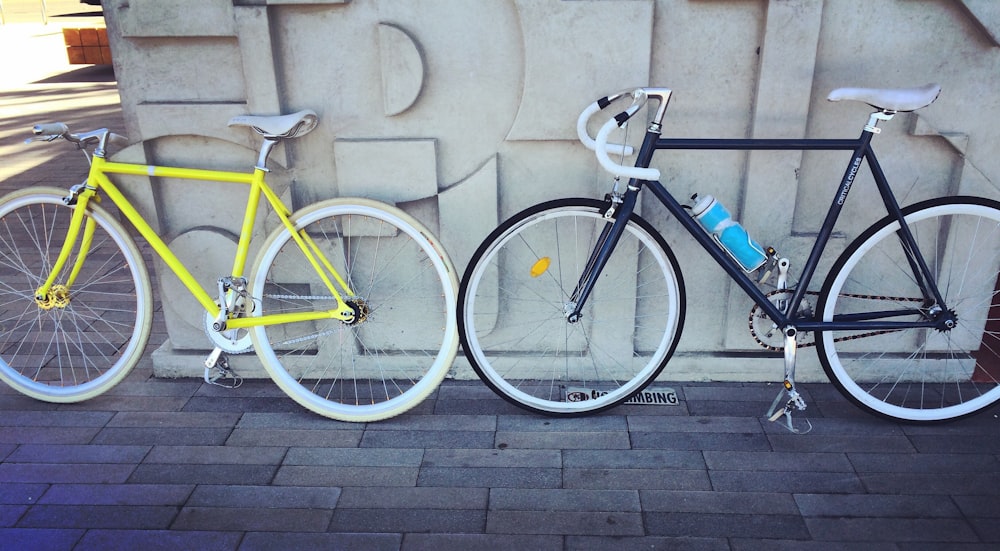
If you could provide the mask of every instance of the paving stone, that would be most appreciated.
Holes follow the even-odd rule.
[[[865,541],[905,542],[914,541],[948,543],[975,542],[979,540],[971,526],[966,521],[959,519],[921,518],[917,519],[903,518],[805,518],[809,532],[814,539],[840,542]]]
[[[302,411],[300,406],[298,411],[288,413],[262,412],[251,410],[245,412],[241,417],[237,425],[237,429],[311,429],[327,431],[332,430],[362,430],[363,426],[356,423],[341,422]]]
[[[144,484],[268,484],[274,477],[274,473],[279,468],[275,465],[179,464],[142,464],[134,468],[134,472],[128,479],[129,483]]]
[[[844,453],[863,452],[886,453],[912,453],[916,451],[910,439],[903,435],[881,436],[860,434],[854,435],[835,435],[809,434],[796,435],[785,432],[768,435],[768,439],[774,451],[810,453]]]
[[[791,539],[763,538],[729,538],[732,551],[843,551],[847,550],[854,551],[890,551],[913,550],[909,545],[900,546],[891,542],[835,542],[807,541]],[[926,551],[941,551],[940,544],[937,544]],[[970,551],[974,550],[965,547],[966,543],[955,550]]]
[[[102,427],[107,425],[116,414],[110,411],[84,412],[62,411],[12,411],[0,416],[0,426],[5,427]]]
[[[251,531],[246,533],[239,547],[239,551],[263,551],[309,549],[351,550],[382,551],[399,551],[403,538],[401,534],[343,533],[300,533]]]
[[[93,443],[113,445],[172,445],[176,446],[187,445],[224,445],[232,430],[225,428],[194,428],[143,426],[133,427],[116,427],[102,429],[93,439]]]
[[[314,430],[243,428],[238,428],[232,431],[224,442],[225,445],[241,447],[254,446],[281,447],[320,447],[343,448],[356,448],[360,445],[364,430],[356,426],[350,430]]]
[[[425,467],[420,469],[417,485],[424,486],[491,488],[559,488],[562,483],[562,470],[555,468],[509,468],[501,469],[489,467],[483,468],[459,467]]]
[[[995,493],[990,495],[958,495],[952,496],[952,498],[961,511],[966,517],[981,518],[1000,518],[1000,495]]]
[[[563,450],[563,466],[569,469],[591,468],[618,469],[630,468],[635,469],[664,469],[671,470],[706,469],[705,457],[701,451],[674,451],[650,449],[605,450],[585,449],[587,450]]]
[[[16,505],[0,505],[0,527],[10,527],[15,525],[28,509],[28,506]]]
[[[35,505],[29,509],[18,522],[17,526],[35,528],[85,528],[89,529],[102,528],[131,529],[166,529],[178,514],[178,508],[173,506],[117,506],[95,505]]]
[[[338,506],[349,509],[487,509],[490,491],[486,488],[418,487],[388,487],[353,486],[343,488]]]
[[[236,465],[240,464],[251,465],[277,465],[281,463],[287,452],[287,448],[281,447],[246,447],[224,446],[154,446],[141,462],[148,464],[173,464],[204,465],[227,464]]]
[[[520,511],[570,511],[593,512],[611,511],[618,512],[641,512],[638,492],[634,490],[596,490],[574,489],[523,489],[495,488],[490,491],[489,507],[491,511],[509,510]]]
[[[876,493],[909,495],[917,494],[952,495],[995,495],[1000,487],[1000,473],[961,473],[957,474],[939,473],[926,474],[918,473],[877,473],[859,475],[869,492]]]
[[[766,492],[686,491],[652,490],[639,490],[643,511],[650,512],[701,513],[771,515],[795,515],[801,511],[790,493]]]
[[[696,433],[723,433],[756,434],[764,432],[760,422],[756,418],[711,416],[665,418],[656,416],[629,416],[628,421],[628,429],[633,432],[639,432]]]
[[[767,437],[762,433],[738,433],[716,432],[689,433],[685,432],[641,432],[631,431],[630,436],[633,449],[696,450],[766,451],[772,450],[771,445]]]
[[[957,473],[962,472],[977,473],[1000,472],[1000,460],[993,454],[948,454],[928,453],[906,454],[853,453],[849,455],[851,463],[858,472],[933,473]]]
[[[651,535],[736,538],[743,537],[762,538],[780,534],[785,538],[807,540],[811,535],[801,517],[797,515],[767,515],[700,513],[647,512],[643,514],[647,533]]]
[[[143,505],[164,505],[181,506],[187,501],[195,488],[193,484],[53,484],[37,502],[48,505],[122,505],[126,506]]]
[[[578,432],[590,433],[595,432],[616,432],[625,431],[629,428],[625,417],[620,415],[601,414],[603,415],[568,418],[549,418],[536,415],[524,416],[502,416],[497,419],[495,430],[499,432],[551,432],[555,433]]]
[[[77,551],[106,551],[110,549],[127,549],[147,551],[169,551],[185,549],[193,550],[198,549],[218,551],[237,550],[243,535],[239,532],[195,531],[184,532],[173,530],[88,530],[73,549]]]
[[[291,486],[280,487],[264,485],[232,485],[204,484],[197,487],[186,502],[187,506],[204,507],[239,508],[243,507],[308,509],[313,508],[331,509],[337,506],[342,492],[339,488]]]
[[[206,530],[221,531],[236,531],[240,532],[251,531],[324,532],[334,511],[327,509],[278,508],[266,507],[257,508],[245,507],[196,507],[186,506],[176,515],[176,519],[170,526],[171,530],[192,531]]]
[[[500,449],[429,449],[424,452],[422,466],[427,467],[452,467],[533,468],[560,468],[564,465],[563,456],[564,452],[557,450],[537,450],[515,449],[508,448]]]
[[[359,466],[409,467],[420,467],[426,452],[420,449],[353,448],[335,448],[293,447],[288,450],[281,463],[287,466],[295,465],[332,466],[348,467]]]
[[[442,448],[446,449],[461,448],[493,448],[495,437],[493,431],[454,431],[442,430],[430,431],[426,430],[422,431],[381,430],[379,431],[365,431],[360,443],[360,447],[391,448]]]
[[[335,466],[281,466],[275,475],[271,484],[282,486],[318,486],[322,487],[365,486],[416,486],[419,468],[413,467],[343,467]]]
[[[630,537],[626,536],[583,536],[571,535],[566,537],[566,549],[571,549],[575,551],[641,551],[658,550],[681,551],[730,551],[730,546],[726,538],[663,537],[657,536]]]
[[[827,472],[796,472],[792,473],[763,471],[713,471],[709,472],[714,490],[736,492],[765,492],[778,490],[791,493],[863,493],[865,488],[858,476],[853,473]]]
[[[444,511],[436,509],[355,509],[339,508],[334,511],[329,527],[329,531],[342,532],[425,533],[431,532],[438,533],[483,533],[486,523],[486,510],[452,510]]]
[[[85,535],[85,529],[10,529],[0,528],[0,549],[8,550],[55,551],[63,551],[69,549],[81,549],[73,546]]]
[[[488,431],[496,431],[498,422],[496,416],[490,415],[415,415],[409,412],[405,415],[370,424],[366,427],[368,431],[460,431],[465,432]]]
[[[0,485],[0,505],[26,505],[36,503],[43,494],[49,489],[49,485],[45,483],[34,483],[6,482]]]
[[[985,453],[1000,454],[1000,441],[994,438],[986,438],[971,436],[967,434],[910,434],[909,439],[915,451],[922,453],[963,453],[980,454]],[[995,428],[984,434],[996,434]]]
[[[562,536],[527,535],[507,534],[466,534],[406,534],[403,540],[401,550],[406,551],[465,551],[481,549],[487,549],[491,551],[561,551],[565,549]],[[572,546],[568,549],[580,549]]]
[[[645,533],[641,513],[610,512],[542,511],[491,510],[488,516],[486,530],[493,533],[516,534],[568,534],[591,535],[612,535],[616,536],[641,535]]]
[[[169,412],[141,411],[139,412],[119,412],[107,423],[107,427],[147,427],[152,426],[160,428],[194,428],[198,429],[205,428],[228,428],[236,426],[242,414],[237,412],[212,415],[205,415],[200,413],[182,412]]]
[[[882,517],[919,518],[950,518],[962,516],[958,507],[950,500],[930,495],[909,495],[905,496],[874,494],[842,494],[825,493],[821,494],[796,494],[794,498],[802,514],[809,517]]]
[[[183,407],[183,412],[216,413],[253,411],[258,412],[282,412],[286,413],[300,411],[303,407],[287,397],[236,396],[215,397],[195,396],[186,401]]]
[[[31,463],[2,463],[0,467],[0,482],[33,483],[100,483],[105,484],[124,483],[134,471],[135,466],[128,464],[75,464],[69,463],[53,464]]]
[[[0,430],[0,443],[39,444],[86,444],[92,442],[97,434],[102,430],[98,427],[83,427],[77,428],[55,427],[10,427]]]
[[[725,451],[710,451],[704,451],[704,457],[709,469],[714,470],[743,470],[766,471],[799,472],[803,471],[820,472],[853,472],[854,468],[845,454],[839,453],[759,452]]]
[[[150,451],[150,446],[99,445],[65,445],[27,444],[19,447],[16,451],[6,458],[6,462],[28,463],[139,463]]]
[[[189,398],[185,396],[134,396],[105,394],[85,402],[60,406],[60,411],[91,411],[144,412],[152,410],[161,411],[181,411],[189,403]]]
[[[496,434],[497,447],[520,449],[630,449],[629,433],[623,430],[617,432],[605,431],[503,431],[498,430]]]
[[[706,470],[658,469],[563,469],[563,488],[591,489],[686,490],[712,490],[712,483]]]

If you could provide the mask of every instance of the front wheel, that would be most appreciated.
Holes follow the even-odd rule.
[[[447,373],[457,352],[456,309],[457,277],[445,251],[419,222],[395,207],[364,199],[335,199],[314,204],[294,214],[291,220],[298,233],[310,241],[346,282],[354,295],[341,297],[359,313],[353,324],[334,319],[253,327],[250,333],[254,348],[272,379],[295,401],[318,414],[343,421],[368,422],[395,416],[417,405],[435,389]],[[288,230],[281,226],[268,237],[254,266],[250,291],[255,306],[251,316],[332,310],[337,303]]]
[[[685,312],[684,286],[675,258],[662,238],[645,220],[633,215],[583,309],[581,320],[568,321],[574,290],[587,270],[591,253],[613,221],[603,218],[608,204],[586,199],[566,199],[536,205],[512,217],[488,236],[473,257],[463,277],[459,298],[461,310],[459,329],[465,354],[482,380],[501,397],[527,410],[550,415],[572,416],[602,411],[625,401],[656,378],[672,354],[679,340]]]
[[[76,247],[59,276],[47,301],[37,302],[33,295],[49,276],[63,245],[74,210],[62,202],[67,191],[54,188],[28,188],[0,198],[0,378],[18,391],[39,400],[60,403],[80,402],[102,394],[122,380],[140,359],[148,339],[153,307],[150,283],[143,257],[126,230],[107,212],[91,201],[86,217],[96,225],[84,261],[75,276],[71,274],[79,256],[80,246]]]
[[[837,260],[822,290],[818,309],[824,321],[862,316],[873,321],[902,321],[953,320],[954,328],[915,328],[887,331],[824,331],[817,340],[818,352],[826,373],[843,394],[862,408],[881,416],[904,421],[925,422],[946,421],[973,414],[1000,400],[1000,211],[1000,202],[963,196],[930,200],[904,209],[905,220],[945,302],[942,306],[926,300],[912,266],[913,255],[908,254],[898,236],[899,222],[885,218],[860,235]],[[906,316],[889,316],[890,312],[911,312]]]

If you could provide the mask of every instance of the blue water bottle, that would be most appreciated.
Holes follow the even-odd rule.
[[[691,198],[696,201],[692,209],[692,213],[706,231],[710,232],[729,255],[748,273],[760,268],[766,262],[767,256],[762,246],[749,237],[748,233],[738,222],[734,221],[727,209],[710,194],[700,199],[696,195]]]

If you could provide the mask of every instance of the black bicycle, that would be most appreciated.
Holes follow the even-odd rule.
[[[494,230],[477,250],[461,282],[459,331],[464,352],[483,381],[502,397],[523,408],[550,415],[579,415],[600,411],[624,402],[658,377],[677,346],[685,316],[685,288],[676,257],[658,231],[635,212],[638,194],[647,189],[755,303],[749,322],[751,333],[766,349],[785,352],[784,386],[769,414],[792,425],[792,413],[807,407],[795,387],[796,348],[814,345],[827,375],[846,397],[868,411],[893,419],[922,422],[946,421],[975,413],[1000,399],[1000,299],[997,292],[1000,269],[1000,201],[964,196],[944,197],[900,207],[871,147],[880,123],[933,103],[941,89],[936,84],[914,89],[837,89],[827,99],[863,101],[875,108],[858,139],[663,139],[660,130],[672,90],[648,87],[605,97],[585,109],[578,121],[579,138],[595,152],[601,165],[616,176],[613,190],[602,200],[575,198],[544,202],[520,212]],[[761,247],[710,195],[681,203],[661,183],[659,169],[648,167],[655,152],[664,149],[733,150],[846,150],[854,152],[796,283],[789,273],[790,262],[771,247]],[[836,261],[818,292],[809,286],[862,163],[868,166],[888,214],[857,237]],[[611,161],[610,153],[631,154],[627,146],[607,144],[609,133],[636,114],[650,98],[657,102],[633,167]],[[606,122],[593,140],[586,131],[589,118],[623,96],[633,98],[632,106]]]

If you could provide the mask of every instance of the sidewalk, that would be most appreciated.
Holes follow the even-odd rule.
[[[154,379],[148,353],[131,376],[110,393],[80,405],[58,406],[30,400],[0,385],[0,550],[181,549],[455,549],[700,549],[995,549],[1000,541],[1000,408],[953,424],[924,427],[881,421],[854,408],[828,384],[802,385],[814,431],[796,436],[762,418],[780,386],[757,384],[678,384],[679,406],[625,406],[595,417],[555,420],[526,414],[495,396],[482,383],[448,381],[415,411],[372,425],[339,423],[305,412],[268,380],[248,380],[237,390],[220,389],[193,379]],[[21,145],[35,122],[61,120],[76,128],[123,127],[110,69],[66,67],[53,71],[31,64],[22,68],[27,81],[0,80],[0,192],[35,184],[72,185],[83,177],[86,162],[65,143]],[[44,41],[47,33],[37,25],[21,40]],[[148,351],[163,341],[161,318]]]

